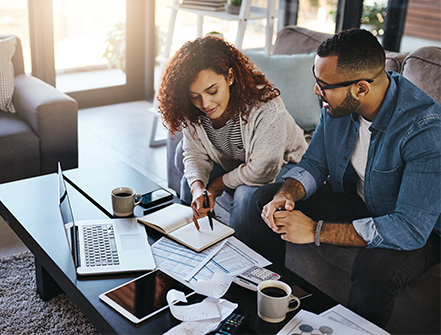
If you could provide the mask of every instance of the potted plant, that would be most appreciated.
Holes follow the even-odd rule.
[[[229,14],[233,14],[236,15],[240,13],[240,9],[242,2],[242,0],[228,0],[228,2],[226,5],[226,10]]]
[[[217,31],[211,31],[206,34],[208,36],[212,36],[217,37],[223,39],[224,37],[222,33]]]

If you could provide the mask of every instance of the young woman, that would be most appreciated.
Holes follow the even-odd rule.
[[[196,226],[196,220],[207,215],[207,212],[213,210],[215,198],[227,189],[234,190],[234,199],[230,212],[230,224],[236,231],[236,236],[247,242],[248,233],[245,223],[249,198],[258,186],[273,182],[291,167],[287,163],[298,163],[307,147],[302,131],[287,111],[280,97],[280,93],[253,64],[250,59],[225,40],[216,37],[206,36],[184,44],[167,64],[158,93],[159,109],[165,124],[172,133],[183,130],[184,177],[181,183],[181,200],[191,205]],[[208,191],[209,207],[204,209],[204,191]]]

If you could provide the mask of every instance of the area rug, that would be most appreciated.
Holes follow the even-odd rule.
[[[34,258],[30,252],[24,252],[16,255],[0,258],[0,334],[58,334],[99,334],[92,324],[87,320],[81,312],[64,293],[46,302],[41,299],[36,292],[36,288]]]

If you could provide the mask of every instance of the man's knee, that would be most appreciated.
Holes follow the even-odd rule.
[[[387,261],[388,258],[381,255],[382,252],[388,251],[393,252],[393,250],[373,249],[365,249],[360,250],[354,261],[351,276],[351,284],[354,289],[360,290],[359,294],[373,295],[376,294],[383,295],[388,293],[386,292],[392,289],[392,284],[394,279],[395,273],[392,269],[393,263]]]
[[[249,202],[253,193],[259,188],[257,187],[250,186],[244,185],[239,185],[234,192],[234,202],[237,204],[244,204],[248,205]]]

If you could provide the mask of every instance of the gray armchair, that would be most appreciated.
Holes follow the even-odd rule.
[[[14,71],[14,92],[12,101],[17,113],[0,112],[0,183],[55,172],[57,168],[57,161],[61,162],[64,169],[74,168],[78,166],[78,135],[77,126],[78,106],[76,101],[60,91],[37,78],[25,74],[21,43],[17,37],[15,51],[12,60]]]

